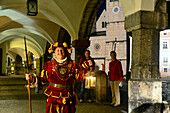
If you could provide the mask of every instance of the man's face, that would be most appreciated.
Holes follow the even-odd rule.
[[[58,47],[54,50],[56,51],[54,52],[56,56],[56,59],[61,60],[65,58],[65,52],[63,48],[64,47]]]
[[[114,61],[116,58],[115,54],[113,53],[111,54],[110,55],[112,60]]]
[[[86,51],[85,52],[85,57],[88,58],[90,57],[90,52]]]

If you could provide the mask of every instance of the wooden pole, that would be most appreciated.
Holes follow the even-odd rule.
[[[27,86],[28,91],[29,103],[29,109],[30,113],[32,113],[31,98],[30,87],[30,82],[31,81],[27,80],[28,84],[28,88]]]
[[[29,100],[29,109],[30,113],[32,113],[31,99],[30,86],[30,82],[31,81],[27,80],[28,84],[27,87]],[[28,61],[27,47],[26,44],[26,38],[24,36],[25,47],[25,51],[27,64],[27,74],[29,74]]]

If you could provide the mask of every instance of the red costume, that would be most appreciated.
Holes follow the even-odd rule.
[[[45,63],[45,64],[43,67],[43,69],[39,78],[39,87],[41,87],[49,83],[48,87],[47,88],[44,92],[47,96],[48,97],[47,100],[46,113],[75,113],[76,97],[76,96],[73,90],[73,84],[74,80],[80,81],[83,80],[83,79],[81,71],[78,70],[75,64],[69,58],[65,57],[64,59],[60,60],[54,58],[50,61]],[[66,48],[65,55],[68,56],[71,54],[71,50],[64,41],[64,43],[55,42],[57,43],[53,44],[52,44],[48,51],[50,52],[48,53],[53,53],[55,49],[55,48],[60,47]]]
[[[76,67],[75,63],[71,62],[73,61],[67,61],[61,64],[60,64],[54,59],[53,59],[50,61],[45,63],[44,67],[43,65],[43,70],[42,70],[40,79],[41,81],[41,85],[45,85],[48,81],[49,83],[49,84],[47,88],[44,92],[47,96],[48,97],[47,100],[46,113],[75,113],[75,109],[76,99],[74,93],[73,95],[73,90],[72,85],[75,79],[78,81],[84,80]]]
[[[109,79],[111,87],[112,97],[112,101],[111,105],[117,106],[120,105],[120,98],[119,85],[120,81],[123,81],[123,73],[122,69],[121,62],[116,59],[116,60],[109,63]]]
[[[95,63],[93,59],[94,58],[89,57],[91,58],[87,59],[84,57],[82,57],[79,62],[80,71],[81,70],[83,70],[84,74],[88,72],[89,70],[90,72],[90,67],[92,67],[92,71],[94,71],[95,67]],[[88,61],[89,60],[91,60],[93,65],[91,66],[89,66]]]
[[[112,81],[123,81],[123,73],[122,69],[121,62],[117,60],[110,62],[109,65],[109,80]]]

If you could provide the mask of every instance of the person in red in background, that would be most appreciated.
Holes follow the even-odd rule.
[[[50,61],[46,62],[40,75],[38,78],[40,82],[38,84],[40,88],[41,88],[48,83],[49,84],[45,91],[44,92],[47,97],[46,113],[75,113],[76,109],[75,107],[76,103],[76,96],[73,90],[73,84],[74,80],[80,81],[84,79],[85,79],[82,75],[82,73],[72,61],[70,58],[71,50],[67,45],[64,41],[64,43],[60,42],[55,42],[57,43],[52,44],[48,51],[50,52],[48,53],[55,53],[56,57],[55,57]],[[31,80],[30,74],[26,74],[26,78],[27,80]]]
[[[91,59],[90,52],[89,50],[86,50],[84,54],[85,54],[85,57],[82,57],[79,62],[79,66],[81,71],[82,71],[82,72],[84,76],[87,72],[91,71],[94,71],[95,67],[95,63],[93,59],[92,57]],[[85,85],[85,80],[81,81],[80,98],[80,102],[83,102],[84,97]],[[88,102],[89,102],[93,101],[91,99],[90,93],[90,89],[87,89],[87,98]]]
[[[111,51],[110,53],[111,59],[112,60],[109,64],[109,79],[111,87],[112,97],[112,101],[111,105],[118,106],[120,105],[120,98],[119,85],[122,80],[123,82],[123,75],[122,66],[120,61],[116,59],[116,53],[115,51]]]

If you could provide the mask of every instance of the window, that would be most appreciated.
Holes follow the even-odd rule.
[[[102,28],[106,28],[107,23],[106,22],[102,22]]]
[[[163,33],[163,35],[167,35],[167,33]]]
[[[118,14],[120,11],[120,7],[118,6],[114,6],[112,9],[113,14]]]
[[[94,46],[94,48],[97,52],[101,47],[100,44],[96,43]]]
[[[163,63],[168,63],[168,57],[163,57]]]
[[[102,22],[102,28],[104,28],[104,22]]]
[[[168,71],[168,69],[166,68],[164,68],[164,73],[167,73]]]
[[[167,49],[168,47],[167,46],[167,42],[163,42],[163,49]]]

